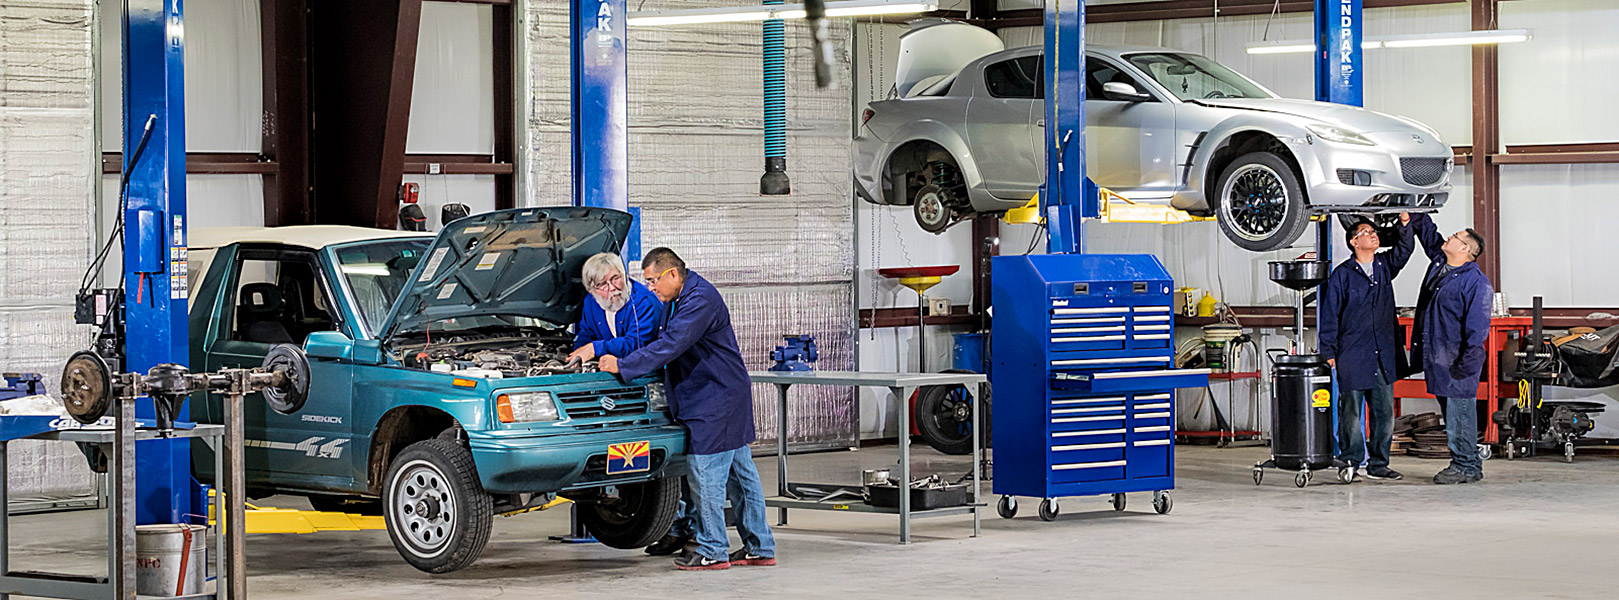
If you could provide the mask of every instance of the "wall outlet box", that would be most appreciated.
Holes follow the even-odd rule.
[[[949,298],[928,298],[927,312],[928,316],[942,316],[949,315],[951,311],[951,306]]]

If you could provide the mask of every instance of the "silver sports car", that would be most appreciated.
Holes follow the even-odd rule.
[[[1303,232],[1312,213],[1382,215],[1382,221],[1401,211],[1426,212],[1442,206],[1449,196],[1453,151],[1434,130],[1412,120],[1344,105],[1279,98],[1256,83],[1203,56],[1160,48],[1087,47],[1086,143],[1089,178],[1132,201],[1162,202],[1201,216],[1215,216],[1226,236],[1243,248],[1262,252],[1288,246]],[[1044,72],[1041,46],[1003,50],[999,38],[986,30],[957,22],[935,20],[914,26],[902,38],[896,84],[889,99],[870,103],[854,141],[855,190],[870,203],[913,206],[918,224],[937,233],[975,213],[1003,211],[1027,203],[1044,179]]]

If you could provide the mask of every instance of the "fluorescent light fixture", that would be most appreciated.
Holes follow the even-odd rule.
[[[1365,49],[1388,48],[1405,48],[1515,43],[1532,40],[1532,32],[1527,29],[1511,29],[1507,30],[1491,30],[1387,36],[1363,39],[1361,47]],[[1316,51],[1315,45],[1307,40],[1253,42],[1247,45],[1247,54],[1262,54],[1308,53]]]
[[[808,15],[804,4],[780,4],[731,7],[635,12],[630,13],[627,20],[629,25],[638,27],[760,21],[774,19],[803,19]],[[826,17],[849,17],[932,12],[938,8],[938,0],[835,0],[826,2]]]

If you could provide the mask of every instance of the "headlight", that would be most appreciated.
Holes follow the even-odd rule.
[[[664,384],[662,383],[651,383],[646,386],[646,393],[650,411],[666,410],[668,406],[668,401]]]
[[[545,421],[554,421],[560,419],[552,393],[542,392],[500,394],[496,399],[498,420],[503,423]]]
[[[1340,127],[1323,124],[1313,124],[1308,126],[1309,131],[1315,135],[1325,140],[1338,143],[1369,146],[1375,145],[1372,141],[1357,133]]]

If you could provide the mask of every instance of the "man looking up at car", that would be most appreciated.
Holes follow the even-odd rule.
[[[608,354],[600,358],[601,369],[629,381],[664,366],[671,414],[690,431],[690,480],[699,506],[696,550],[677,559],[674,565],[681,570],[718,570],[734,565],[769,566],[776,564],[774,539],[767,523],[762,485],[748,445],[755,439],[751,385],[724,300],[714,286],[698,274],[687,269],[684,261],[669,248],[656,248],[643,259],[643,272],[649,288],[670,307],[665,326],[656,341],[621,358]],[[737,527],[744,547],[729,554],[724,511],[728,490],[738,517]]]
[[[1334,269],[1323,287],[1319,328],[1319,351],[1334,368],[1342,394],[1338,406],[1337,457],[1355,468],[1366,460],[1365,477],[1380,480],[1400,480],[1403,476],[1389,467],[1393,420],[1393,384],[1405,367],[1392,282],[1407,263],[1415,248],[1411,228],[1402,224],[1396,231],[1396,242],[1388,252],[1378,253],[1382,241],[1374,223],[1362,220],[1348,231],[1348,245],[1354,254]],[[1363,441],[1361,406],[1366,405],[1371,438]]]
[[[1424,213],[1409,217],[1411,227],[1431,260],[1419,296],[1412,337],[1412,363],[1422,368],[1427,391],[1439,400],[1443,412],[1451,459],[1451,464],[1435,475],[1433,481],[1437,484],[1457,484],[1477,482],[1482,479],[1482,464],[1477,447],[1477,393],[1486,357],[1485,345],[1490,327],[1492,284],[1474,262],[1484,249],[1484,239],[1470,227],[1442,239],[1433,221]]]

